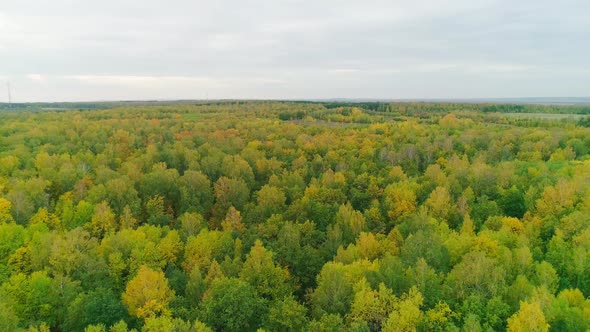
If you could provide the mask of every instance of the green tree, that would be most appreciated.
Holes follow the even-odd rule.
[[[506,215],[511,217],[522,218],[526,212],[525,199],[523,193],[515,186],[513,186],[509,189],[504,191],[501,195],[499,202],[500,206]]]
[[[36,325],[44,322],[52,326],[56,326],[58,318],[56,311],[59,307],[59,303],[57,290],[51,279],[46,272],[34,272],[29,276],[18,274],[14,275],[0,287],[0,298],[7,303],[14,312],[24,326]]]
[[[307,308],[303,305],[299,303],[292,297],[287,297],[281,300],[272,302],[269,308],[269,312],[264,324],[265,328],[271,331],[302,331],[306,327],[308,322],[306,316],[307,312]]]
[[[291,290],[288,283],[289,274],[288,271],[274,264],[272,252],[267,251],[259,240],[257,240],[248,255],[240,273],[240,278],[256,288],[259,295],[268,300],[281,299],[290,294]]]
[[[69,307],[65,322],[64,329],[71,331],[82,331],[87,325],[98,324],[103,324],[107,326],[113,325],[120,320],[127,318],[126,311],[118,295],[114,291],[107,288],[98,288],[96,290],[78,295]]]
[[[239,210],[243,209],[249,198],[250,192],[245,180],[223,177],[222,177],[214,183],[214,189],[216,200],[213,213],[219,219],[225,216],[230,206],[232,206]]]
[[[148,223],[154,225],[158,225],[162,226],[170,224],[172,220],[172,216],[170,211],[166,211],[164,200],[162,196],[157,195],[148,199],[145,205],[146,217]]]
[[[5,331],[18,331],[19,319],[12,308],[7,305],[3,303],[0,303],[0,330]]]
[[[201,315],[204,321],[215,329],[231,331],[255,331],[261,324],[261,320],[264,316],[265,309],[263,300],[258,296],[256,290],[246,282],[233,278],[219,278],[214,281],[209,289],[206,293],[201,304]]]
[[[318,318],[326,314],[339,314],[344,315],[349,312],[354,295],[352,284],[346,275],[346,267],[340,263],[332,263],[330,262],[325,264],[317,277],[317,286],[312,295],[312,312],[313,316]]]
[[[192,171],[188,170],[182,175],[179,182],[181,202],[180,203],[180,212],[195,212],[203,214],[208,211],[212,204],[214,198],[210,179],[204,174],[197,171]]]
[[[505,278],[506,272],[493,258],[487,257],[483,252],[473,252],[465,255],[460,263],[456,265],[448,275],[447,282],[447,286],[450,287],[453,298],[459,300],[464,299],[473,294],[481,295],[485,298],[489,298],[500,293],[505,288]]]

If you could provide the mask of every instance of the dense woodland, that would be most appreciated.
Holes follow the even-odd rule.
[[[506,113],[587,113],[588,107],[411,103],[371,103],[221,102],[208,104],[148,105],[113,105],[110,109],[37,111],[27,108],[0,114],[0,331],[503,331],[583,331],[590,328],[590,133],[587,118],[513,117]]]

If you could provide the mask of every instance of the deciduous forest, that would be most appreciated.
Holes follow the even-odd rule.
[[[445,103],[370,103],[243,101],[203,103],[119,104],[60,106],[50,109],[24,105],[3,106],[0,116],[0,331],[200,331],[584,331],[590,328],[590,135],[587,106],[504,105]]]

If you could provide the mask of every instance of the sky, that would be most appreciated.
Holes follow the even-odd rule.
[[[56,101],[208,99],[299,99],[354,98],[404,99],[442,98],[590,97],[590,18],[590,0],[414,0],[410,1],[392,0],[233,0],[161,0],[0,0],[0,98],[0,102],[8,100],[6,82],[10,82],[13,102]]]

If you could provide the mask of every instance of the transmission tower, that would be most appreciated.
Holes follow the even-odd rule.
[[[8,104],[9,108],[11,107],[12,99],[10,86],[10,82],[8,80],[6,83],[7,88],[8,100]]]

